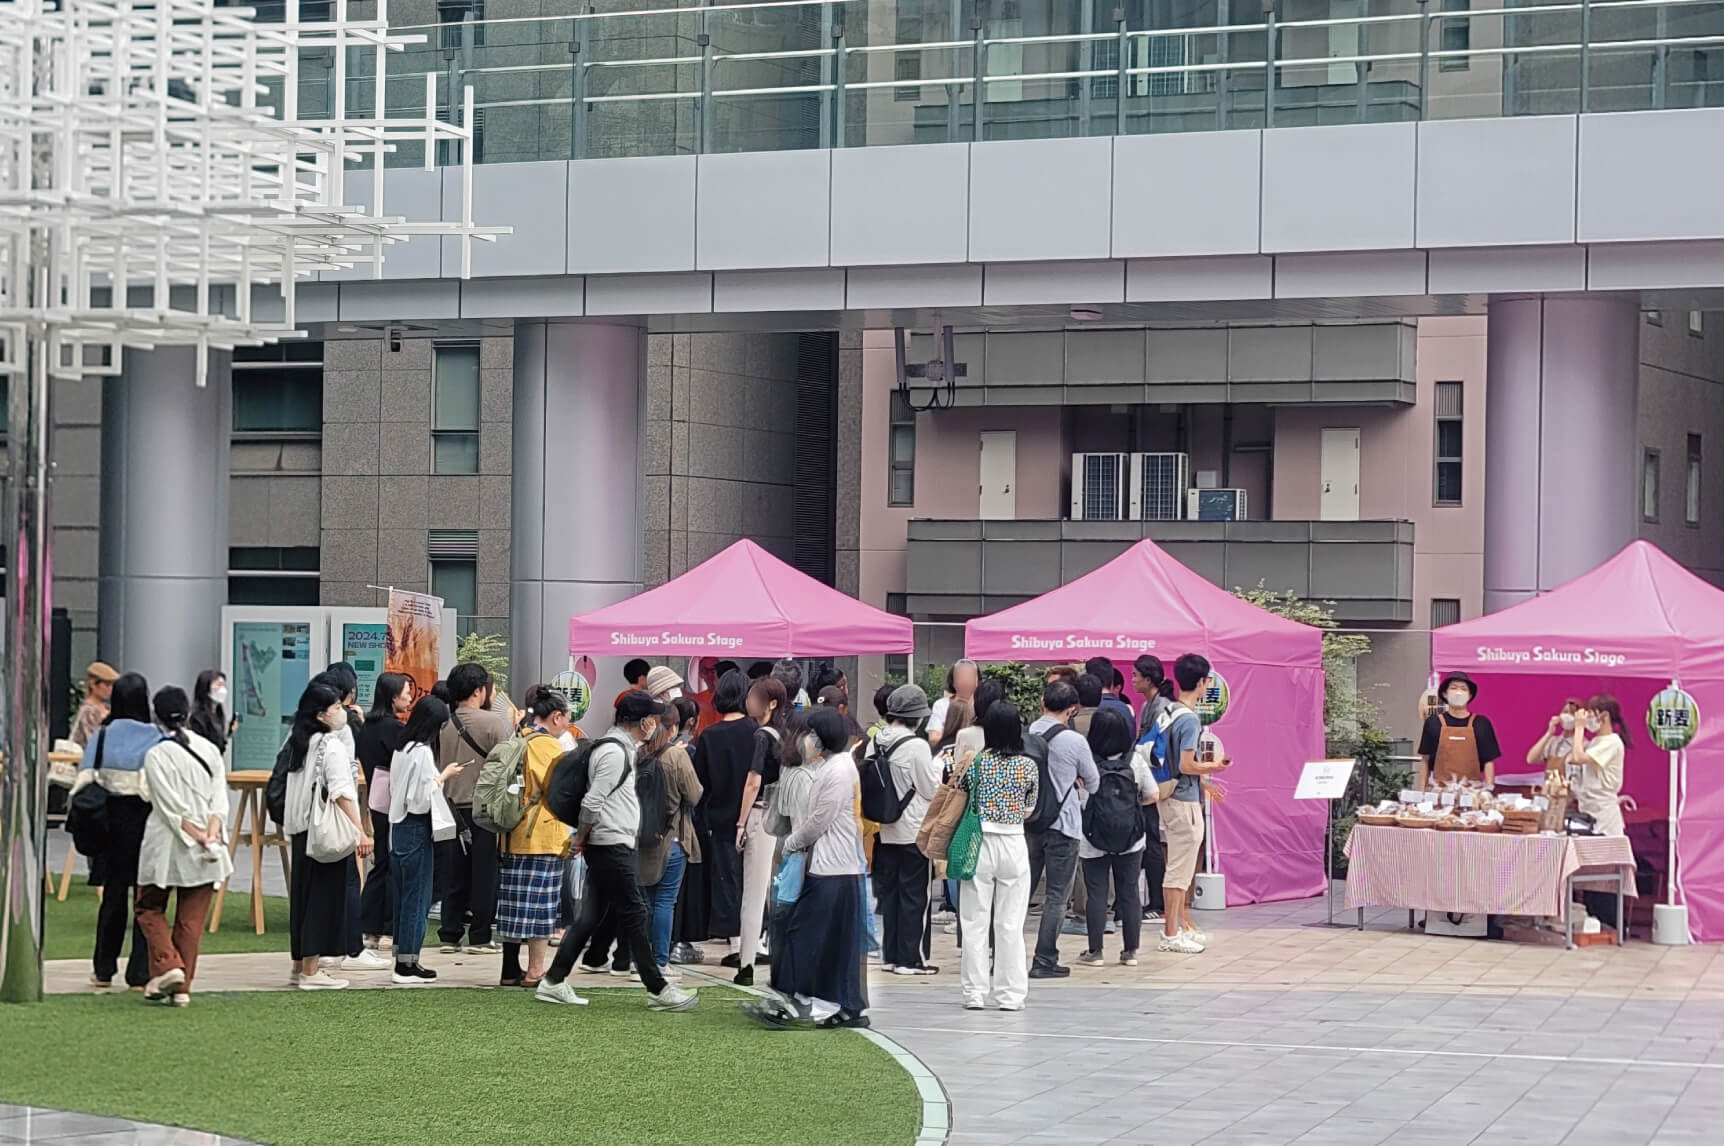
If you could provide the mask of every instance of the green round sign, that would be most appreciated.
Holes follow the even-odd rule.
[[[571,708],[571,721],[578,721],[586,715],[590,708],[592,697],[590,681],[582,674],[571,669],[556,674],[551,678],[548,687],[560,693],[569,701]]]
[[[1651,699],[1646,718],[1648,731],[1655,745],[1661,750],[1674,751],[1686,748],[1697,734],[1700,718],[1698,704],[1692,696],[1673,682]]]
[[[1209,725],[1217,722],[1225,715],[1231,700],[1229,686],[1219,672],[1212,669],[1208,684],[1193,707],[1202,724]]]

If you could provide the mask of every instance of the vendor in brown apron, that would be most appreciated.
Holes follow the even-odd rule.
[[[1494,763],[1500,754],[1494,730],[1488,718],[1468,711],[1470,704],[1477,694],[1477,685],[1465,673],[1453,672],[1444,677],[1437,691],[1446,708],[1427,719],[1419,747],[1421,762],[1421,788],[1434,788],[1455,780],[1494,783]]]

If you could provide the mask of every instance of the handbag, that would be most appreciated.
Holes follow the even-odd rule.
[[[801,894],[807,869],[807,851],[789,853],[783,859],[773,880],[772,893],[773,903],[779,907],[794,904]]]
[[[326,740],[320,738],[316,759],[306,766],[314,769],[311,790],[311,808],[306,841],[306,855],[318,863],[335,863],[355,853],[361,837],[357,825],[330,799],[327,784],[323,781],[321,764]]]
[[[974,878],[981,848],[983,834],[980,814],[974,807],[967,806],[952,835],[946,855],[947,878],[965,880]]]
[[[109,833],[108,792],[101,784],[98,776],[94,776],[85,786],[73,792],[68,802],[65,829],[71,837],[75,850],[88,858],[94,858],[105,852]],[[103,764],[106,728],[99,730],[93,757],[93,771],[99,773]]]
[[[457,824],[452,809],[440,787],[433,785],[430,812],[433,841],[442,842],[454,839],[457,833]]]
[[[946,860],[953,836],[968,808],[968,794],[958,785],[967,771],[965,767],[953,771],[952,775],[941,784],[932,798],[915,842],[922,854],[931,861]]]

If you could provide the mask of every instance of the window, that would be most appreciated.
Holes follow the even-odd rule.
[[[1663,326],[1663,316],[1661,311],[1657,310],[1649,310],[1645,312],[1646,322],[1650,325],[1661,327]]]
[[[1696,310],[1689,310],[1687,322],[1688,332],[1692,337],[1704,337],[1703,312]]]
[[[916,414],[910,407],[902,392],[894,390],[891,400],[889,454],[889,506],[914,506],[914,495],[916,433]]]
[[[0,374],[0,439],[4,438],[7,434],[9,422],[9,403],[8,376]]]
[[[1458,16],[1454,18],[1439,19],[1440,33],[1440,51],[1470,52],[1470,38],[1471,22],[1469,17]],[[1466,56],[1441,56],[1439,60],[1439,71],[1469,70],[1470,58]],[[1441,0],[1441,12],[1446,13],[1466,13],[1470,11],[1470,0]]]
[[[1458,623],[1461,618],[1460,603],[1458,599],[1431,598],[1431,628],[1435,629]]]
[[[299,340],[285,340],[271,345],[235,348],[233,359],[233,431],[237,433],[270,434],[319,434],[322,428],[323,386],[322,343]]]
[[[433,472],[440,474],[474,474],[479,469],[480,349],[476,343],[439,345],[434,348],[433,449]]]
[[[1462,383],[1457,381],[1436,383],[1434,504],[1440,506],[1458,506],[1462,504],[1463,412]]]
[[[902,52],[895,56],[895,79],[899,81],[920,80],[922,73],[920,55],[912,52]],[[920,102],[923,93],[919,86],[900,86],[893,89],[893,99],[897,102]]]
[[[1642,503],[1643,521],[1654,523],[1658,521],[1660,489],[1660,456],[1658,450],[1648,449],[1643,454]]]
[[[228,589],[229,605],[318,605],[320,589],[320,551],[317,546],[304,547],[234,547],[229,550]]]
[[[1702,444],[1701,435],[1690,433],[1687,437],[1687,460],[1685,476],[1685,523],[1691,526],[1699,526],[1701,519]]]
[[[443,598],[446,606],[455,609],[462,619],[477,615],[477,575],[478,531],[473,529],[434,529],[429,532],[427,550],[430,563],[430,593]]]

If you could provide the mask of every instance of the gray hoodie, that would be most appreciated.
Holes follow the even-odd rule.
[[[636,845],[640,822],[640,811],[633,771],[638,754],[638,746],[632,735],[620,726],[609,730],[594,747],[588,760],[589,782],[579,816],[579,827],[590,830],[586,842],[598,846],[624,846],[632,848]]]

